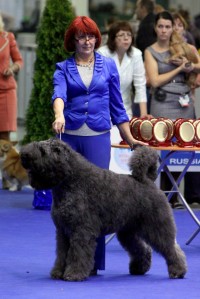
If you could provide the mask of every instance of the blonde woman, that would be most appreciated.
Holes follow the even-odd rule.
[[[13,33],[5,31],[2,17],[0,14],[0,139],[9,140],[9,136],[11,131],[17,131],[17,91],[16,93],[17,86],[14,75],[18,72],[21,67],[23,63],[22,57],[20,53]]]

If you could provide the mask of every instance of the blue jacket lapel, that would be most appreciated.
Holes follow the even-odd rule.
[[[71,76],[76,83],[84,89],[86,90],[87,89],[82,80],[79,74],[75,61],[74,55],[73,54],[66,62],[66,67]],[[99,79],[100,78],[103,67],[103,57],[97,53],[95,51],[95,56],[94,73],[93,78],[90,85],[90,89],[94,88]]]

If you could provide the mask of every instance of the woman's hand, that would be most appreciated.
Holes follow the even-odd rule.
[[[5,69],[3,73],[4,76],[6,77],[13,76],[14,75],[13,71],[11,67],[10,67],[6,69]]]
[[[60,133],[64,133],[65,129],[65,119],[63,114],[62,116],[56,117],[55,120],[52,125],[53,130],[58,134]]]
[[[194,70],[194,64],[190,62],[186,62],[183,66],[183,71],[187,73],[189,73]]]
[[[173,63],[173,64],[181,67],[181,71],[188,73],[191,73],[189,72],[193,71],[194,67],[193,63],[187,60],[186,57],[178,57],[176,58],[170,59],[170,62]]]
[[[184,57],[175,57],[177,58],[173,58],[169,59],[169,62],[177,66],[179,66],[183,65],[189,61]]]
[[[148,114],[143,114],[145,115],[141,114],[140,118],[148,119],[149,120],[155,117],[152,116],[154,115]]]
[[[13,74],[18,72],[20,68],[18,64],[17,63],[13,63],[12,66],[11,66],[8,68],[4,70],[3,75],[7,77],[11,76],[15,75]]]
[[[57,134],[62,133],[64,133],[65,129],[65,120],[63,111],[64,109],[64,103],[62,99],[61,98],[57,98],[54,100],[53,107],[53,108],[55,116],[55,120],[52,125],[53,129]]]
[[[132,150],[138,146],[146,146],[150,145],[146,142],[140,141],[133,138],[133,142],[130,144],[128,145],[130,146]]]
[[[135,149],[133,148],[139,145],[150,145],[146,142],[145,142],[135,139],[132,135],[130,130],[130,126],[129,122],[123,122],[125,123],[118,124],[118,128],[120,131],[120,133],[122,137],[127,143],[130,147],[131,149]]]

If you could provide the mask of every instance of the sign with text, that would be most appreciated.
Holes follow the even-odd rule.
[[[182,171],[185,166],[187,165],[190,158],[193,152],[189,151],[176,151],[167,159],[165,164],[167,165],[170,171]],[[198,151],[196,151],[194,157],[188,170],[190,172],[200,172],[200,152]],[[170,151],[161,151],[160,154],[162,161]]]

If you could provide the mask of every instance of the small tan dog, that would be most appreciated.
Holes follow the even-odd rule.
[[[19,154],[15,148],[14,145],[18,142],[12,142],[1,139],[0,140],[0,169],[2,173],[2,189],[9,189],[9,191],[14,191],[21,190],[23,186],[27,185],[29,184],[28,180],[28,176],[26,171],[21,164],[21,162]]]
[[[176,32],[174,31],[171,37],[170,45],[169,50],[171,54],[171,56],[169,59],[169,61],[173,62],[175,60],[178,58],[178,59],[182,59],[184,56],[189,62],[190,63],[198,63],[197,51],[196,48],[191,45],[190,45],[184,41],[182,37]],[[188,85],[192,88],[196,87],[195,84],[197,76],[197,73],[193,72],[189,72],[191,73],[186,74],[186,80]]]

